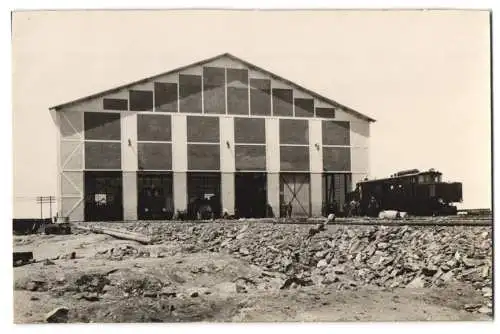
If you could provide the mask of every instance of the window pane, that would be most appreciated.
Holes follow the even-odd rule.
[[[235,143],[265,143],[265,119],[261,118],[235,118],[234,121]]]
[[[153,111],[153,91],[129,90],[130,110],[133,111]]]
[[[296,98],[295,101],[295,116],[298,117],[314,117],[314,100],[312,99],[300,98]]]
[[[104,98],[103,101],[103,109],[108,110],[128,110],[128,101],[125,99],[118,99]]]
[[[201,76],[195,75],[179,75],[180,91],[180,112],[187,113],[202,113],[202,87]]]
[[[306,120],[280,119],[280,144],[308,144],[309,140],[308,121]]]
[[[220,170],[220,149],[219,145],[206,145],[188,144],[188,170]]]
[[[85,139],[96,140],[121,140],[120,113],[84,112]]]
[[[258,146],[252,145],[248,146],[242,145],[237,145],[235,149],[235,165],[237,170],[266,170],[266,153],[265,146]]]
[[[264,79],[250,79],[251,90],[250,93],[250,102],[251,114],[256,115],[262,115],[267,116],[271,115],[271,84],[270,80]]]
[[[350,171],[351,163],[350,164],[351,159],[350,154],[350,148],[346,147],[323,147],[323,168],[327,171]]]
[[[220,67],[204,67],[203,70],[203,77],[204,85],[219,86],[224,86],[225,84],[225,69]]]
[[[187,116],[187,138],[188,142],[220,142],[219,127],[219,117],[193,116]]]
[[[248,88],[227,87],[228,101],[228,114],[237,115],[249,115],[248,92]]]
[[[327,118],[335,118],[335,109],[333,108],[327,108],[320,107],[316,108],[316,117]]]
[[[138,143],[138,163],[139,169],[150,170],[171,170],[172,166],[171,144],[167,143]]]
[[[280,161],[281,171],[307,171],[310,169],[309,162],[309,147],[301,146],[280,146]]]
[[[137,115],[138,139],[140,141],[171,141],[171,117],[168,115],[160,115],[142,114]]]
[[[155,94],[155,111],[168,112],[178,112],[178,89],[176,83],[169,83],[157,82],[154,84]]]
[[[273,99],[273,116],[286,116],[290,117],[293,116],[293,91],[290,89],[272,89]]]
[[[202,70],[204,71],[203,75],[204,87],[203,85],[204,93],[203,97],[204,103],[204,112],[210,114],[225,114],[225,72],[224,68],[206,67]]]
[[[248,86],[248,70],[244,69],[232,69],[228,68],[227,71],[227,80],[228,86],[237,87]]]
[[[85,169],[121,169],[121,143],[105,142],[85,142]]]
[[[350,145],[350,131],[349,122],[335,121],[322,121],[322,129],[323,145]]]

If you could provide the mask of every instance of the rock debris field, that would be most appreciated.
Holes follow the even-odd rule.
[[[168,223],[143,223],[102,224],[103,225],[152,236],[154,241],[149,245],[75,229],[73,235],[31,235],[14,237],[14,249],[33,250],[36,263],[14,268],[15,323],[44,322],[122,322],[257,321],[379,321],[432,320],[491,320],[493,316],[492,267],[492,229],[488,226],[414,226],[410,225],[360,226],[330,223],[322,229],[313,224],[290,225],[252,222]]]

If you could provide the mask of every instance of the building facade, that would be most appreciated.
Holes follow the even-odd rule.
[[[347,192],[369,173],[369,139],[371,118],[227,53],[185,67],[51,108],[55,111],[58,130],[58,214],[75,221],[169,219],[178,211],[188,210],[196,203],[209,202],[218,215],[224,211],[244,217],[280,216],[284,207],[291,208],[291,216],[320,216],[325,213],[325,207],[335,205],[341,210]]]

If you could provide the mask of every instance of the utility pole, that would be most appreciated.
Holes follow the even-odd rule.
[[[43,204],[49,203],[50,213],[50,219],[52,219],[52,203],[56,202],[55,201],[55,197],[53,196],[38,196],[36,200],[39,205],[40,203],[40,212],[41,216],[40,217],[41,221],[43,221]]]

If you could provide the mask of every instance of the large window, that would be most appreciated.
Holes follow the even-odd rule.
[[[266,158],[265,135],[265,119],[261,118],[234,118],[235,156],[235,166],[237,171],[258,171],[266,169]]]
[[[133,90],[129,90],[130,111],[153,111],[153,91]]]
[[[85,141],[85,146],[84,150],[85,160],[85,169],[121,169],[121,140],[120,117],[120,113],[106,113],[84,112]]]
[[[112,170],[121,169],[121,142],[91,142],[85,141],[85,169],[110,169]]]
[[[323,146],[323,168],[327,171],[350,171],[351,167],[351,151],[350,147],[333,147]]]
[[[140,170],[152,170],[157,171],[172,170],[172,155],[171,132],[171,116],[163,114],[139,114],[137,120],[138,149],[138,166]]]
[[[334,121],[326,120],[322,122],[323,157],[323,168],[327,171],[350,171],[351,167],[351,148],[349,147],[350,141],[350,129],[349,122]]]
[[[225,69],[216,67],[203,67],[203,93],[204,109],[204,113],[211,114],[225,114],[226,108],[225,79]]]
[[[179,77],[180,112],[185,113],[202,113],[202,85],[201,76],[197,75],[193,75],[181,74]]]
[[[219,126],[219,117],[195,116],[187,116],[187,138],[188,142],[205,143],[217,143],[220,141]]]
[[[326,120],[322,122],[322,131],[323,145],[333,145],[346,146],[350,144],[350,129],[349,122],[339,121],[332,121]]]
[[[266,150],[265,145],[242,145],[240,144],[235,146],[235,164],[236,170],[241,171],[258,171],[266,169]]]
[[[140,170],[153,170],[157,171],[172,170],[172,152],[171,143],[157,142],[159,143],[144,143],[138,142],[138,165]]]
[[[137,129],[138,141],[171,141],[171,116],[162,114],[157,115],[155,114],[139,114],[137,117]]]
[[[272,89],[273,101],[273,116],[280,116],[293,117],[293,89],[285,89],[276,88]]]
[[[280,167],[282,171],[310,171],[309,160],[309,139],[308,120],[281,119],[279,124],[280,146]]]
[[[178,112],[178,87],[177,83],[173,83],[155,82],[154,87],[155,95],[154,93],[155,105],[155,111],[160,112]]]
[[[88,140],[121,140],[120,113],[90,112],[85,112],[84,117],[85,139]]]
[[[271,81],[267,79],[250,79],[250,106],[252,115],[267,116],[271,116]]]
[[[249,115],[249,98],[248,75],[248,71],[244,69],[231,69],[227,68],[227,95],[228,114],[239,115]]]
[[[310,117],[310,118],[314,117],[314,101],[313,99],[303,98],[295,98],[295,117]]]
[[[308,120],[280,119],[280,144],[288,144],[309,145],[309,137]]]
[[[266,139],[265,136],[265,119],[261,118],[238,118],[234,118],[235,143],[252,144],[265,144]]]
[[[281,171],[310,171],[309,158],[309,146],[280,146],[280,165]]]
[[[220,148],[218,144],[214,145],[208,144],[188,144],[188,170],[203,170],[201,171],[209,170],[220,170]]]
[[[188,116],[187,119],[188,163],[188,170],[199,170],[203,171],[218,170],[220,169],[220,148],[219,144],[220,140],[219,127],[219,117],[195,116]]]

